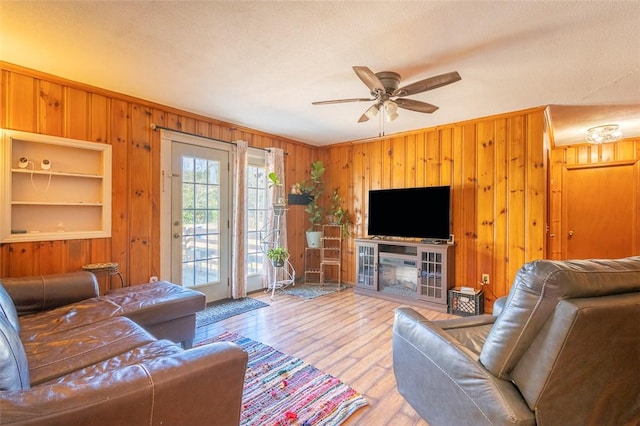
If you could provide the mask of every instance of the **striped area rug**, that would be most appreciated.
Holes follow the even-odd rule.
[[[249,354],[248,366],[245,378],[241,419],[241,425],[261,426],[270,425],[298,425],[302,426],[323,425],[340,425],[359,408],[367,405],[366,400],[357,392],[336,378],[322,372],[302,360],[284,354],[271,347],[231,332],[225,332],[206,342],[219,341],[232,341],[244,348]]]

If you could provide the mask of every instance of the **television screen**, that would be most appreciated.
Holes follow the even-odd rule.
[[[450,207],[451,191],[450,186],[427,187],[369,190],[368,219],[368,236],[373,237],[395,237],[418,238],[429,240],[450,240]]]

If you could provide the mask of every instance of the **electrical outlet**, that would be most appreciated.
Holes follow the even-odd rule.
[[[149,282],[156,282],[158,281],[158,277],[156,276],[151,276]]]
[[[488,285],[490,282],[489,274],[482,274],[482,285]]]

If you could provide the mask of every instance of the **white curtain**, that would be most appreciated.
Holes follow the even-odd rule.
[[[233,245],[232,256],[231,288],[232,298],[236,299],[246,297],[247,293],[246,263],[246,252],[245,247],[247,215],[246,210],[246,173],[248,161],[248,143],[245,141],[236,141],[236,174],[234,182],[235,187],[234,190],[235,196],[234,198],[232,244]]]
[[[286,184],[284,174],[284,151],[280,148],[267,148],[266,163],[266,174],[274,172],[280,179],[282,185],[280,188],[272,187],[268,190],[267,205],[271,206],[273,202],[277,201],[277,197],[286,197]],[[267,218],[267,226],[266,235],[276,237],[275,244],[282,247],[287,248],[286,214],[279,216],[275,216],[270,208]],[[269,279],[272,273],[272,266],[265,256],[263,266],[263,287],[268,287]],[[275,232],[277,228],[280,232]]]

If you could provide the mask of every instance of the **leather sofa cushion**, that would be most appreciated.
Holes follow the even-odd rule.
[[[28,315],[24,315],[20,317],[20,336],[24,344],[41,339],[46,339],[47,335],[64,331],[83,326],[87,324],[94,324],[108,319],[114,317],[120,316],[122,312],[122,308],[112,302],[98,298],[91,298],[78,302],[63,306],[57,308]]]
[[[513,369],[554,310],[559,300],[569,298],[595,297],[640,291],[640,256],[621,259],[583,260],[560,261],[540,260],[524,264],[517,274],[503,310],[488,335],[480,355],[480,361],[491,373],[502,379],[509,380]]]
[[[487,314],[434,321],[432,322],[446,332],[466,348],[476,354],[476,361],[478,358],[487,336],[495,320],[494,316]]]
[[[100,298],[109,301],[122,308],[121,314],[131,319],[146,328],[152,325],[193,314],[204,309],[206,302],[204,294],[200,292],[186,289],[181,286],[164,281],[161,281],[139,285],[131,288],[115,289]]]
[[[16,331],[19,331],[19,327],[18,316],[15,305],[11,297],[7,292],[5,288],[0,283],[0,315],[2,315],[6,318]]]
[[[137,347],[155,341],[154,337],[132,321],[123,317],[118,317],[88,325],[50,334],[33,342],[26,342],[24,346],[28,361],[31,386],[35,386],[47,381],[70,373],[121,354]]]
[[[30,383],[27,359],[22,343],[17,332],[13,326],[4,315],[0,314],[0,391],[17,390],[25,390],[30,388]]]
[[[86,271],[77,272],[23,277],[7,278],[0,279],[0,283],[5,285],[7,291],[11,296],[19,314],[24,315],[55,308],[59,306],[70,304],[85,299],[99,296],[97,280],[94,274]]]
[[[66,383],[72,383],[87,377],[93,377],[105,374],[119,369],[137,364],[144,364],[152,361],[157,358],[170,357],[183,351],[180,346],[168,340],[155,340],[99,362],[94,363],[83,368],[59,377],[42,384],[46,385]]]
[[[640,292],[593,298],[569,299],[559,302],[552,316],[536,337],[512,372],[513,381],[532,410],[535,410],[539,424],[557,424],[596,425],[613,424],[624,425],[639,424],[640,416],[640,320]]]

